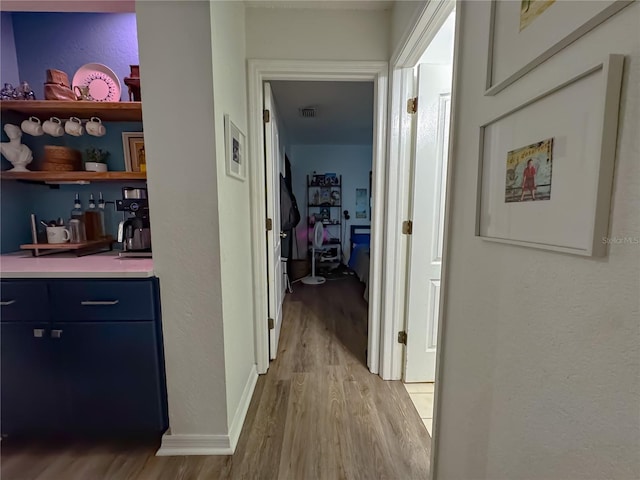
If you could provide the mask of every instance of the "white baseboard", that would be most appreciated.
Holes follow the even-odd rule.
[[[235,451],[237,444],[246,416],[258,378],[256,365],[253,365],[250,372],[237,408],[231,423],[229,430],[229,438],[232,451]]]
[[[258,377],[255,364],[251,370],[230,427],[228,435],[179,434],[171,434],[169,430],[163,435],[160,449],[156,452],[156,456],[208,455],[232,455],[235,450],[250,403]]]
[[[231,448],[228,435],[216,435],[182,434],[174,435],[167,433],[163,435],[160,449],[156,452],[156,456],[171,456],[194,455],[233,455],[233,449]]]

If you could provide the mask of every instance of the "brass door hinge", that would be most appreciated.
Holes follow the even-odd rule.
[[[407,113],[412,114],[413,114],[417,113],[418,105],[418,99],[419,98],[415,97],[407,100]]]
[[[264,109],[266,110],[263,110],[263,119],[264,123],[269,123],[270,121],[270,112],[268,109]]]
[[[271,231],[273,228],[273,222],[271,218],[267,218],[266,221],[266,229],[267,231]]]
[[[408,221],[404,221],[402,225],[402,233],[406,235],[412,235],[412,228],[413,224],[411,220],[406,220]]]
[[[272,318],[268,318],[268,329],[271,330],[275,328],[274,321],[274,319]]]
[[[405,331],[402,331],[398,332],[398,343],[400,343],[406,345],[407,345],[407,334]]]

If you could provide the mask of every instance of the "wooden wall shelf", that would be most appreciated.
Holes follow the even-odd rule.
[[[141,102],[103,102],[79,101],[34,100],[25,100],[21,101],[0,101],[0,112],[14,112],[26,116],[36,116],[43,121],[53,116],[64,118],[75,116],[85,120],[93,116],[99,117],[103,121],[123,121],[142,122],[142,109]]]
[[[118,171],[108,172],[88,172],[84,171],[72,172],[50,172],[46,171],[16,172],[4,171],[0,173],[0,180],[19,180],[26,181],[55,183],[60,182],[99,182],[122,181],[146,181],[146,173],[142,172],[122,172]]]

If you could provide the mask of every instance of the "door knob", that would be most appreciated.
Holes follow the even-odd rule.
[[[287,237],[287,233],[285,232],[280,232],[280,236],[281,238],[285,238]]]
[[[44,335],[45,329],[33,329],[33,336],[36,338],[42,338]]]
[[[52,330],[51,333],[51,338],[57,339],[61,338],[63,330]]]

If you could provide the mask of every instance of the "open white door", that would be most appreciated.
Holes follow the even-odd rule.
[[[271,219],[271,229],[267,228],[267,261],[268,295],[268,310],[270,327],[269,332],[269,353],[270,359],[275,359],[277,354],[278,342],[282,324],[282,308],[285,292],[285,285],[283,271],[283,264],[281,260],[280,211],[280,177],[282,149],[280,145],[277,116],[271,90],[270,83],[264,83],[264,109],[270,113],[265,118],[264,127],[265,151],[266,215],[267,219]]]
[[[418,65],[418,110],[416,120],[412,210],[413,232],[410,240],[407,324],[407,340],[404,382],[435,382],[436,346],[443,242],[444,212],[450,112],[450,97],[452,78],[452,67],[448,65]]]

